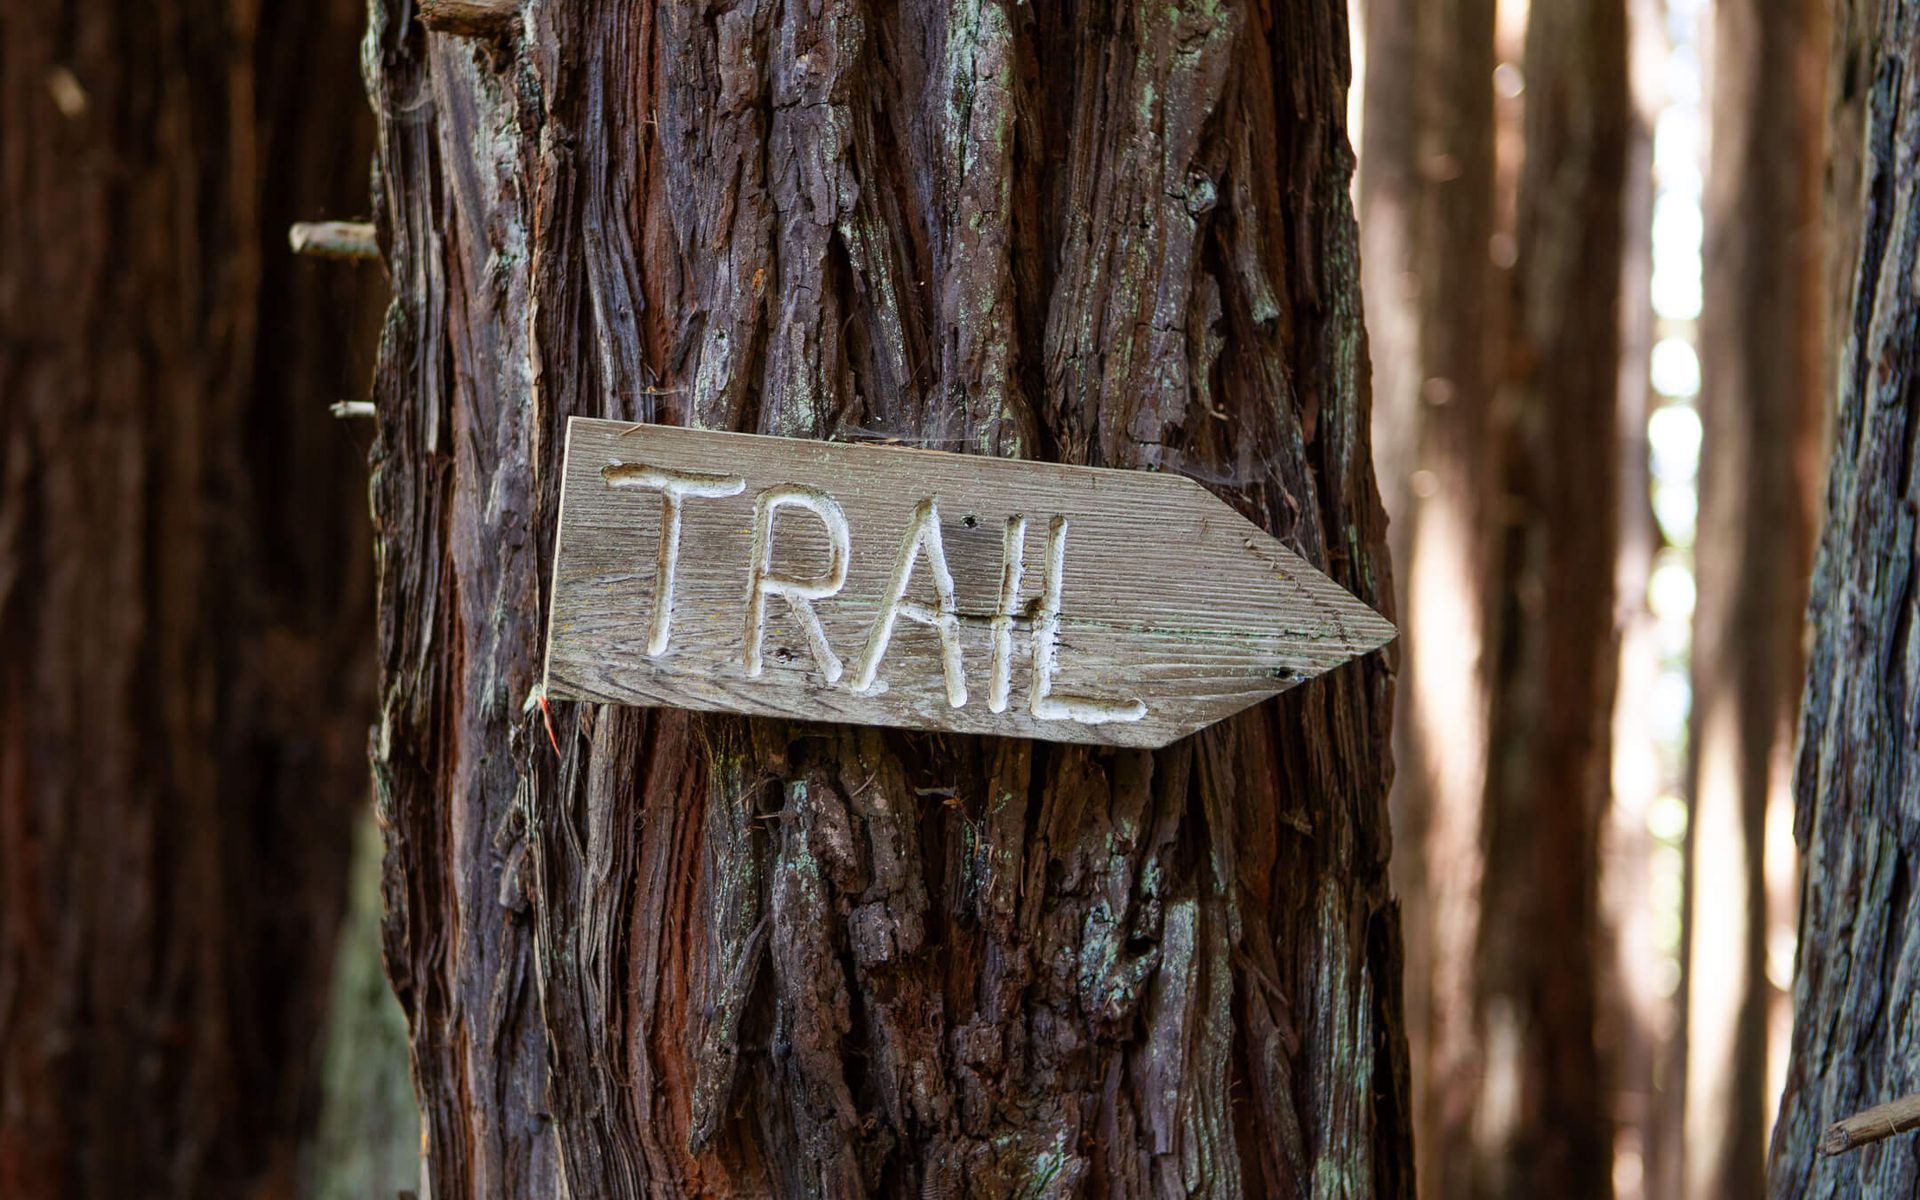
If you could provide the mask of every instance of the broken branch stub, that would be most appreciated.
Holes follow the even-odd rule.
[[[454,36],[474,38],[499,38],[509,33],[520,18],[518,0],[420,0],[418,11],[420,21],[429,30]]]
[[[378,260],[380,255],[375,226],[366,222],[320,221],[295,223],[289,227],[289,246],[294,254],[347,260]]]
[[[1873,1107],[1829,1125],[1819,1147],[1823,1155],[1837,1155],[1892,1136],[1920,1128],[1920,1094],[1913,1094]]]

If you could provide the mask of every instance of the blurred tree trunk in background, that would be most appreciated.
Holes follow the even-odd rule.
[[[1532,5],[1525,49],[1525,126],[1518,166],[1518,265],[1509,277],[1490,251],[1504,224],[1496,152],[1494,4],[1475,0],[1370,0],[1362,198],[1371,335],[1375,338],[1380,455],[1403,594],[1402,707],[1396,734],[1396,882],[1408,911],[1408,999],[1423,1196],[1605,1195],[1611,1170],[1614,1094],[1597,1049],[1603,1021],[1625,1021],[1625,1001],[1602,1000],[1604,945],[1599,908],[1600,828],[1608,797],[1616,622],[1616,572],[1621,314],[1627,157],[1631,130],[1623,4],[1552,0]],[[1646,305],[1643,273],[1633,303]]]
[[[1489,250],[1495,229],[1494,0],[1367,0],[1364,144],[1359,189],[1367,324],[1373,352],[1376,444],[1400,601],[1399,690],[1395,732],[1394,884],[1406,916],[1408,1022],[1420,1191],[1429,1198],[1472,1196],[1472,1132],[1480,1064],[1474,1020],[1474,946],[1478,930],[1488,699],[1483,651],[1489,602],[1491,503],[1499,496],[1498,459],[1490,440],[1503,281]]]
[[[1525,136],[1518,199],[1505,464],[1503,583],[1495,660],[1476,1017],[1484,1068],[1474,1123],[1479,1195],[1605,1196],[1611,1194],[1611,1088],[1597,1045],[1598,963],[1604,951],[1598,908],[1599,829],[1609,793],[1609,728],[1616,665],[1614,576],[1617,550],[1619,291],[1622,269],[1623,190],[1630,124],[1624,0],[1537,0],[1530,6],[1525,51]]]
[[[370,593],[360,449],[325,407],[365,385],[367,354],[355,355],[356,312],[376,277],[291,261],[284,244],[288,220],[362,206],[372,127],[356,100],[356,2],[256,6],[247,2],[72,5],[6,0],[0,13],[0,679],[0,1196],[36,1198],[285,1195],[295,1187],[297,1143],[316,1109],[315,1034],[321,1022],[353,815],[364,803]]]
[[[1802,674],[1802,632],[1815,519],[1825,304],[1819,200],[1825,108],[1826,21],[1821,0],[1720,0],[1715,11],[1701,346],[1703,454],[1695,558],[1697,597],[1693,626],[1686,1021],[1685,1195],[1693,1200],[1738,1199],[1763,1193],[1769,1108],[1768,1035],[1775,990],[1767,976],[1767,816],[1770,798],[1786,795]]]
[[[1911,168],[1920,147],[1920,2],[1845,0],[1836,7],[1832,186],[1830,213],[1857,206],[1859,217],[1837,221],[1838,249],[1852,254],[1846,299],[1836,303],[1835,437],[1809,609],[1813,632],[1799,733],[1795,833],[1804,860],[1793,1044],[1768,1170],[1772,1196],[1893,1197],[1920,1194],[1920,1161],[1908,1137],[1825,1158],[1815,1152],[1827,1124],[1878,1103],[1920,1090],[1920,1011],[1911,982],[1920,944],[1914,905],[1920,884],[1920,591],[1914,586],[1916,537],[1920,524],[1920,474],[1914,470],[1915,431],[1920,428],[1920,314],[1920,173]]]
[[[422,31],[405,4],[374,3],[368,68],[381,128],[379,214],[397,288],[376,389],[383,724],[374,762],[388,857],[388,960],[409,1021],[435,1195],[1409,1196],[1412,1190],[1397,920],[1386,880],[1390,672],[1375,657],[1157,754],[691,715],[679,711],[555,705],[550,747],[535,694],[562,434],[570,413],[819,437],[882,436],[976,452],[1194,472],[1364,597],[1388,605],[1383,522],[1374,492],[1344,114],[1347,48],[1343,12],[1308,0],[1117,9],[1016,3],[642,5],[549,0],[478,40]]]
[[[1652,703],[1662,662],[1656,621],[1648,591],[1663,535],[1652,506],[1649,418],[1654,401],[1649,365],[1657,327],[1653,301],[1654,130],[1669,86],[1658,67],[1667,59],[1666,0],[1627,0],[1630,119],[1624,177],[1619,360],[1617,365],[1618,525],[1614,591],[1619,643],[1616,686],[1610,723],[1611,799],[1602,825],[1600,869],[1601,913],[1612,944],[1601,963],[1599,1027],[1611,1079],[1615,1173],[1622,1195],[1668,1200],[1679,1190],[1680,1108],[1677,1070],[1669,1069],[1677,1049],[1675,1007],[1661,965],[1667,954],[1660,938],[1667,916],[1656,897],[1659,845],[1648,818],[1663,789],[1663,769]]]

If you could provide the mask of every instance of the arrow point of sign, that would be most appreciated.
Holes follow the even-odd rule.
[[[1384,647],[1397,638],[1399,630],[1390,620],[1341,586],[1342,600],[1351,619],[1349,627],[1357,656]]]
[[[1254,574],[1246,578],[1248,609],[1268,620],[1280,619],[1279,640],[1290,652],[1279,656],[1302,669],[1290,672],[1282,691],[1389,644],[1399,632],[1389,620],[1296,552],[1191,479],[1194,489],[1233,517],[1220,532],[1236,542],[1241,563],[1253,566]]]
[[[1355,598],[1350,601],[1351,622],[1348,627],[1355,656],[1360,656],[1390,644],[1398,635],[1398,630],[1388,619],[1360,600]]]

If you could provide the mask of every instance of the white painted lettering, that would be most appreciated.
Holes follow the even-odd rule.
[[[844,669],[828,642],[811,602],[835,595],[845,585],[850,557],[850,530],[842,507],[825,491],[794,484],[781,484],[764,490],[757,495],[746,617],[744,667],[748,676],[759,676],[763,669],[762,649],[766,619],[766,599],[772,595],[783,595],[807,638],[812,655],[830,684],[839,681]],[[815,514],[827,531],[830,561],[824,574],[810,580],[775,574],[772,568],[774,520],[777,510],[790,505]]]
[[[1065,694],[1054,695],[1053,686],[1059,670],[1057,659],[1063,587],[1064,561],[1068,524],[1066,516],[1055,516],[1049,525],[1042,602],[1034,623],[1033,644],[1033,676],[1031,686],[1030,711],[1036,720],[1070,720],[1089,725],[1140,720],[1146,715],[1146,706],[1139,699],[1117,700]]]
[[[964,679],[954,581],[945,555],[936,501],[928,497],[917,506],[899,550],[887,592],[872,625],[852,688],[865,693],[874,687],[879,666],[886,653],[898,617],[904,616],[935,629],[941,641],[943,673],[948,702],[954,709],[966,705],[969,696]],[[905,598],[917,558],[925,554],[936,595],[933,608]]]
[[[613,462],[601,470],[603,481],[615,488],[641,488],[659,492],[662,497],[661,531],[658,551],[653,614],[646,651],[648,657],[657,657],[668,649],[679,549],[683,505],[686,498],[722,498],[741,494],[747,483],[739,476],[680,471],[640,464]]]
[[[991,662],[988,705],[990,711],[997,714],[1006,711],[1009,704],[1013,642],[1012,635],[1024,579],[1026,517],[1016,514],[1007,519],[1003,540],[1003,570],[998,603],[990,625],[991,641]]]

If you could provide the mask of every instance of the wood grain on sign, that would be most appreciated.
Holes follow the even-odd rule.
[[[1161,746],[1383,644],[1394,635],[1388,622],[1194,482],[1179,476],[573,418],[569,428],[545,682],[549,697],[1141,747]]]

